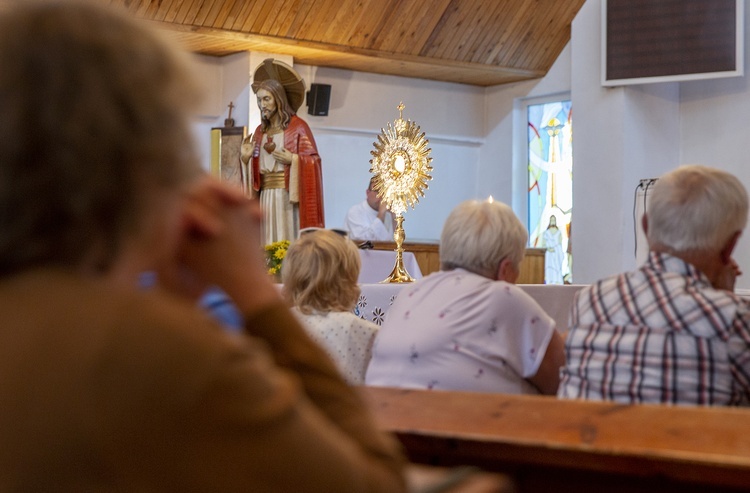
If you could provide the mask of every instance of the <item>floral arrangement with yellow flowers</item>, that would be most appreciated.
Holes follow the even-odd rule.
[[[290,241],[286,240],[282,240],[267,245],[265,246],[266,260],[266,265],[268,268],[268,273],[271,275],[276,275],[280,273],[283,260],[285,257],[288,249],[290,245]]]

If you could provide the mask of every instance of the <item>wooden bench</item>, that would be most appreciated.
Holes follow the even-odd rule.
[[[553,397],[429,391],[363,387],[362,391],[382,429],[394,433],[399,438],[413,462],[443,466],[473,465],[489,471],[503,472],[513,478],[520,491],[589,492],[657,491],[661,492],[750,491],[750,410],[727,408],[676,407],[559,400]]]

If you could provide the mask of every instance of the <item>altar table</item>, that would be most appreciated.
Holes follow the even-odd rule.
[[[519,284],[518,286],[526,292],[539,303],[542,308],[555,320],[558,331],[563,332],[568,329],[569,315],[575,294],[579,290],[586,285],[553,285]],[[401,289],[409,284],[360,284],[361,292],[354,312],[360,317],[373,322],[378,325],[382,325],[389,309]]]
[[[361,268],[358,283],[362,284],[379,283],[388,277],[393,270],[396,260],[396,251],[374,250],[359,250],[361,261]],[[414,254],[410,252],[403,252],[402,257],[404,267],[414,280],[422,278],[422,273],[416,259]]]
[[[428,242],[417,241],[403,243],[403,250],[413,254],[423,276],[427,276],[431,273],[440,270],[439,244],[435,242]],[[544,284],[545,266],[545,248],[527,248],[523,259],[520,265],[520,271],[517,283],[522,284]],[[393,252],[396,246],[394,242],[376,242],[372,242],[374,250],[387,251]],[[380,282],[384,277],[371,282]]]

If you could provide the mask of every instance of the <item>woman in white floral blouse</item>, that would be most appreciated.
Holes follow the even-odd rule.
[[[318,342],[334,361],[350,384],[363,385],[365,373],[371,357],[372,345],[379,327],[373,323],[359,318],[352,312],[360,292],[357,282],[360,269],[360,257],[354,243],[344,236],[330,230],[318,230],[304,234],[290,246],[283,263],[282,276],[285,296],[313,339]]]
[[[421,389],[527,394],[555,394],[559,383],[559,368],[565,364],[562,338],[556,329],[555,322],[531,297],[516,285],[528,235],[526,229],[508,205],[498,202],[467,201],[458,205],[449,215],[442,230],[440,248],[441,270],[403,288],[389,309],[387,317],[380,329],[366,377],[366,385]]]

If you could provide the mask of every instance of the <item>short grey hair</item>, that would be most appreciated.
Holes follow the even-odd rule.
[[[496,201],[492,202],[471,200],[459,204],[449,215],[442,230],[440,246],[441,269],[462,268],[493,279],[501,261],[507,257],[518,269],[523,258],[528,237],[527,230],[516,216],[511,208],[504,203]]]
[[[733,234],[746,228],[748,213],[748,197],[746,189],[737,178],[728,172],[699,165],[687,165],[678,168],[662,176],[657,182],[650,195],[646,213],[648,222],[647,236],[650,247],[660,246],[676,252],[699,251],[708,251],[721,249]]]

